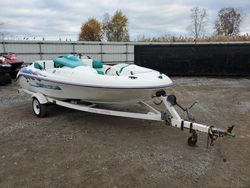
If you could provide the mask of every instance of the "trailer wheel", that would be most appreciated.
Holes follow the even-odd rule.
[[[32,107],[34,114],[38,117],[44,117],[46,114],[46,106],[45,104],[41,104],[38,99],[34,97],[32,103]]]
[[[196,144],[198,140],[198,136],[196,132],[197,131],[192,130],[192,134],[188,139],[187,141],[189,146],[196,146]]]

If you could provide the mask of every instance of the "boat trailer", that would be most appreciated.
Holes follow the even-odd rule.
[[[195,103],[188,108],[184,108],[179,104],[177,102],[176,96],[172,95],[166,95],[166,92],[163,90],[156,92],[152,98],[160,101],[159,103],[153,102],[158,105],[163,103],[165,111],[161,112],[143,101],[139,103],[144,106],[149,111],[146,113],[129,112],[112,110],[94,107],[97,105],[95,104],[84,104],[79,101],[75,100],[65,101],[46,96],[40,93],[36,93],[29,91],[25,89],[19,89],[19,92],[24,92],[32,96],[32,107],[34,114],[38,117],[44,117],[46,114],[46,104],[50,103],[69,108],[82,111],[93,113],[106,115],[123,117],[140,119],[158,121],[164,121],[167,125],[175,127],[182,129],[180,130],[188,129],[191,135],[187,141],[188,145],[195,146],[197,142],[198,138],[197,131],[205,133],[208,135],[207,143],[207,147],[213,146],[214,142],[217,138],[226,136],[235,137],[235,135],[232,131],[234,127],[233,125],[226,130],[222,129],[197,123],[195,123],[193,118],[190,115],[188,110],[193,107]],[[174,107],[176,106],[187,113],[188,120],[182,119]]]

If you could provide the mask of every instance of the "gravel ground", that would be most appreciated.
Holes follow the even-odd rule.
[[[195,101],[199,103],[191,110],[197,122],[224,128],[236,124],[235,132],[237,136],[233,138],[225,138],[217,140],[214,147],[206,148],[207,135],[200,133],[197,147],[190,147],[186,144],[189,133],[172,127],[165,126],[164,123],[99,115],[77,111],[53,105],[48,106],[48,116],[44,118],[37,118],[32,113],[30,96],[16,92],[18,87],[14,82],[12,85],[0,87],[0,187],[250,187],[250,123],[250,79],[182,78],[173,78],[175,85],[168,90],[168,94],[175,94],[180,103],[185,106]],[[138,105],[123,108],[141,111]]]

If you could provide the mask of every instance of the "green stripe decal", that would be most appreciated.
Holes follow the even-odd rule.
[[[119,72],[120,74],[124,69],[125,68],[131,65],[127,65],[123,67],[122,67]]]

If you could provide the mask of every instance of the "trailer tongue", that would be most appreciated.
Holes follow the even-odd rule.
[[[182,130],[185,128],[189,129],[190,133],[192,134],[188,139],[188,143],[191,147],[192,146],[196,145],[198,138],[198,136],[196,132],[197,131],[203,132],[208,134],[207,147],[210,146],[208,145],[213,146],[215,140],[219,137],[227,136],[234,137],[235,137],[235,135],[232,131],[234,127],[234,125],[233,125],[226,130],[214,127],[215,126],[209,126],[193,122],[194,119],[190,117],[190,115],[188,109],[190,109],[194,106],[195,102],[188,108],[184,108],[179,104],[177,102],[176,96],[172,95],[166,96],[165,94],[160,96],[166,108],[169,113],[167,117],[166,121],[169,125],[180,128]],[[189,121],[184,121],[179,115],[174,107],[174,106],[178,106],[181,109],[187,113],[187,118],[188,116]]]

